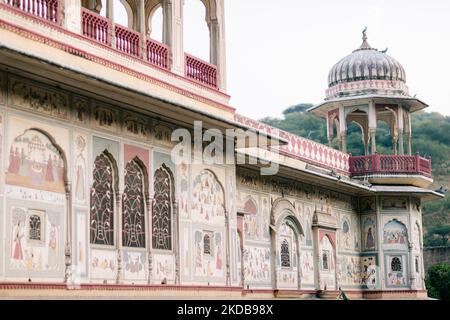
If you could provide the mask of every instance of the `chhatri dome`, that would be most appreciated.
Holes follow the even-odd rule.
[[[335,64],[330,70],[328,78],[328,88],[326,92],[326,100],[342,97],[370,94],[403,96],[410,97],[406,84],[406,75],[403,67],[397,60],[386,54],[387,50],[381,51],[371,47],[367,41],[367,27],[363,32],[363,41],[361,46]]]

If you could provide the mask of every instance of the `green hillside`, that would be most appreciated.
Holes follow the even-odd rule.
[[[438,189],[441,185],[450,190],[450,117],[436,113],[418,112],[412,115],[412,141],[413,153],[418,152],[423,156],[431,156],[435,182],[430,188]],[[327,144],[326,121],[306,112],[312,104],[300,104],[288,108],[283,112],[284,118],[282,119],[268,117],[261,119],[262,122],[312,140]],[[423,223],[426,234],[425,239],[425,244],[430,246],[447,244],[450,228],[450,198],[448,194],[444,199],[426,203],[423,208]],[[383,154],[388,154],[392,152],[392,144],[388,126],[380,122],[376,138],[378,151]],[[348,129],[348,152],[357,155],[363,154],[360,129],[355,124],[351,124]],[[334,147],[338,147],[336,141]]]

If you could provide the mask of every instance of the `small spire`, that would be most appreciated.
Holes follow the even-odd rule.
[[[368,44],[367,39],[368,39],[367,34],[367,25],[362,32],[363,36],[362,39],[363,41],[359,49],[358,49],[354,51],[363,50],[367,50],[372,49],[370,45]]]

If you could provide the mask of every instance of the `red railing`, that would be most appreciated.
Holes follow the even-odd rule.
[[[190,78],[212,87],[216,88],[218,87],[217,80],[217,67],[188,54],[185,54],[185,75]]]
[[[164,44],[161,43],[151,39],[149,39],[146,44],[147,50],[147,61],[157,66],[167,69],[169,69],[169,47]]]
[[[116,49],[123,52],[133,56],[139,57],[141,56],[140,33],[134,31],[128,28],[119,25],[115,25],[115,39]]]
[[[109,45],[110,41],[110,37],[109,30],[110,27],[109,20],[99,15],[94,12],[84,8],[81,9],[82,21],[82,34],[97,41],[104,44]]]
[[[431,159],[422,158],[417,154],[413,156],[385,155],[373,154],[375,155],[361,156],[350,156],[349,161],[349,168],[350,172],[353,176],[357,176],[369,174],[423,174],[429,176],[431,175]]]
[[[50,22],[55,23],[59,23],[60,19],[60,14],[61,8],[59,0],[6,0],[6,4],[10,5],[16,8],[33,15]]]

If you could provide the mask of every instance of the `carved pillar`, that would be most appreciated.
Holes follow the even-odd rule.
[[[398,136],[398,149],[399,155],[404,155],[404,145],[403,134],[401,131]]]
[[[146,236],[147,252],[148,270],[147,268],[148,275],[147,282],[150,286],[151,283],[152,277],[152,239],[151,235],[152,235],[151,225],[152,221],[153,203],[153,198],[149,197],[147,197],[148,211],[146,222]]]
[[[118,214],[117,215],[118,219],[116,219],[117,240],[116,249],[117,247],[117,272],[116,283],[118,284],[122,284],[123,282],[122,268],[123,269],[122,263],[123,259],[122,254],[122,219],[122,203],[123,191],[120,191],[116,199],[116,206]]]
[[[376,145],[376,128],[370,128],[371,144],[371,154],[376,154],[377,150]]]
[[[410,132],[406,132],[407,148],[407,154],[410,156],[412,156],[412,149],[411,138],[411,134]]]
[[[296,238],[297,250],[296,255],[297,253],[297,274],[298,278],[297,285],[297,289],[300,290],[301,288],[301,282],[302,276],[300,256],[300,234],[298,234]]]
[[[314,272],[314,282],[315,290],[319,290],[321,289],[320,284],[320,262],[319,233],[319,229],[318,227],[313,225],[312,227],[313,247],[313,254],[314,260],[313,258]]]
[[[82,25],[81,16],[81,0],[65,0],[64,3],[64,15],[63,26],[68,30],[75,33],[80,34],[81,34],[81,23]]]
[[[143,0],[139,0],[138,5],[138,11],[137,28],[140,33],[141,37],[141,55],[144,59],[148,58],[146,56],[146,40],[147,36],[146,32],[145,11],[145,1]]]
[[[410,240],[408,246],[409,252],[409,256],[410,260],[409,265],[409,270],[410,286],[411,290],[417,290],[416,280],[415,273],[416,275],[415,268],[415,258],[413,252],[413,245],[411,239]]]
[[[72,204],[71,187],[71,183],[67,182],[65,187],[66,191],[66,228],[65,251],[65,270],[64,283],[69,284],[72,280]]]
[[[163,37],[163,42],[171,48],[171,71],[179,75],[184,76],[185,71],[184,70],[185,58],[183,40],[183,0],[164,0],[162,4],[164,20]]]
[[[173,213],[175,224],[174,237],[174,241],[175,247],[174,245],[175,265],[175,283],[176,285],[180,285],[180,245],[179,224],[179,216],[178,205],[177,200],[173,200]]]
[[[347,153],[347,131],[343,131],[345,132],[341,132],[341,150],[343,153]]]
[[[275,290],[277,289],[277,272],[276,268],[277,252],[277,234],[275,228],[276,227],[272,225],[270,226],[271,244],[271,273],[272,285],[272,289]]]
[[[115,30],[114,13],[113,0],[107,0],[107,5],[106,16],[110,21],[110,41],[111,47],[115,48]]]
[[[230,250],[230,231],[229,214],[225,207],[225,218],[226,246],[226,286],[231,286],[231,282],[230,267],[231,267],[230,258],[231,253]]]

